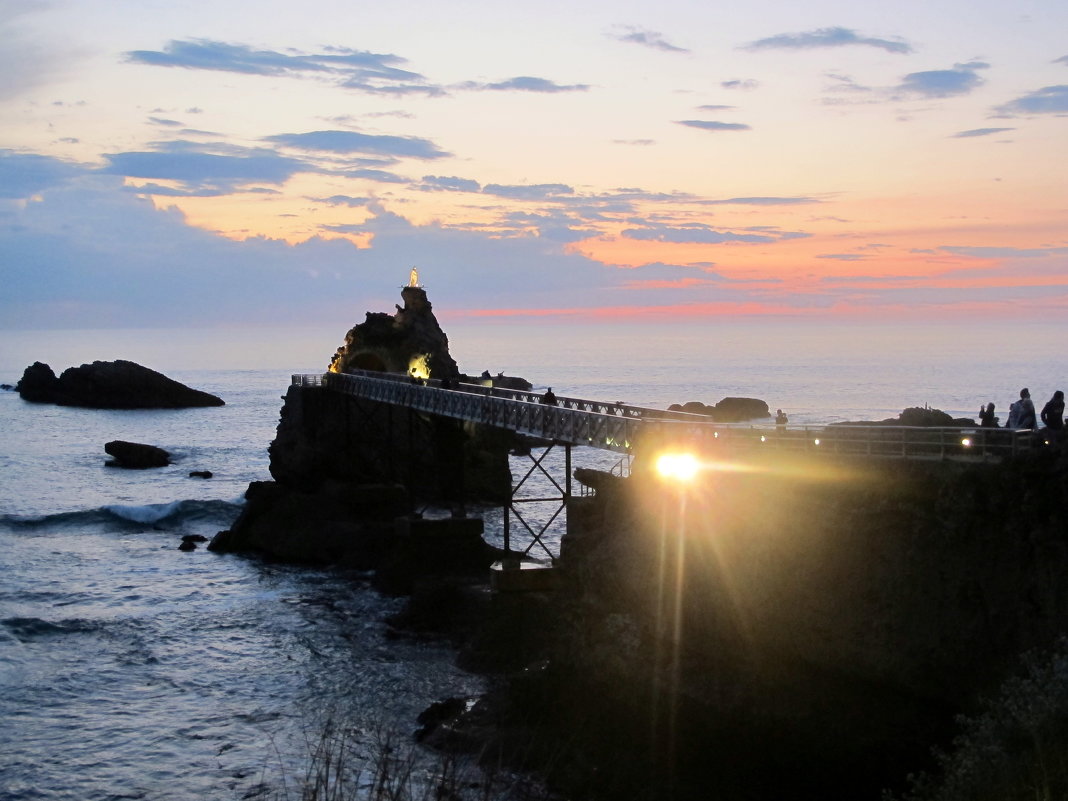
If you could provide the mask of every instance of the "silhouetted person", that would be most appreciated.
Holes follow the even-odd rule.
[[[1035,409],[1028,388],[1020,390],[1020,398],[1010,405],[1009,417],[1006,426],[1008,428],[1014,428],[1033,429],[1036,425],[1036,418]]]
[[[1051,444],[1059,443],[1064,426],[1063,416],[1065,407],[1063,391],[1057,390],[1043,408],[1041,414],[1042,421],[1049,430]]]
[[[1036,411],[1032,400],[1028,388],[1023,388],[1020,393],[1020,409],[1017,426],[1024,429],[1034,429],[1037,424]]]
[[[777,427],[781,428],[785,427],[788,422],[788,418],[782,409],[777,409],[775,421]]]
[[[550,386],[547,391],[542,396],[540,400],[540,404],[555,406],[557,405],[557,399]]]
[[[998,428],[998,418],[995,414],[995,404],[993,402],[981,407],[979,413],[980,423],[981,427]]]

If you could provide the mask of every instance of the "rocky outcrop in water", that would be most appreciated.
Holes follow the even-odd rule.
[[[16,389],[25,401],[90,408],[111,409],[179,408],[222,406],[225,401],[212,394],[191,388],[160,373],[130,361],[117,360],[113,361],[98,361],[66,369],[58,378],[49,365],[39,362],[27,367]]]
[[[166,466],[170,464],[170,456],[167,451],[158,447],[145,444],[117,440],[106,443],[104,447],[106,453],[114,457],[113,461],[106,462],[106,466],[133,469],[146,469]]]
[[[336,352],[329,367],[331,371],[338,372],[359,369],[408,374],[423,378],[458,378],[459,370],[448,350],[448,339],[438,323],[432,311],[432,306],[423,287],[407,286],[402,289],[403,307],[397,305],[395,314],[367,312],[365,321],[351,328],[345,336],[344,343]]]
[[[909,407],[905,409],[895,418],[886,418],[880,421],[856,421],[849,423],[836,423],[832,425],[876,425],[922,427],[973,427],[977,425],[973,418],[953,418],[947,413],[941,410],[927,406],[921,407]]]
[[[392,592],[406,592],[415,576],[442,573],[461,574],[486,570],[496,555],[482,540],[482,520],[465,515],[465,504],[474,500],[499,502],[511,493],[508,452],[518,444],[514,435],[504,430],[478,426],[355,397],[320,386],[291,386],[287,392],[275,438],[269,448],[272,482],[254,482],[246,493],[247,505],[231,529],[215,536],[210,549],[220,551],[253,551],[289,561],[339,564],[377,572],[379,586]],[[405,305],[395,315],[368,313],[366,321],[349,330],[331,365],[331,371],[362,370],[410,372],[452,382],[460,375],[448,351],[448,342],[421,287],[409,286],[401,290]],[[431,520],[412,513],[417,503],[452,510],[452,517]]]
[[[693,414],[699,414],[711,417],[717,422],[726,423],[742,422],[770,417],[770,411],[767,403],[760,399],[737,397],[726,397],[713,406],[709,406],[701,402],[691,401],[684,404],[673,404],[669,406],[669,411],[680,411]]]

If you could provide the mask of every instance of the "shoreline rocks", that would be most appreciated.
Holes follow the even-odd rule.
[[[27,367],[16,388],[24,401],[89,408],[110,409],[182,408],[220,406],[225,405],[222,399],[212,394],[191,388],[160,373],[130,361],[118,360],[114,361],[98,361],[66,369],[58,378],[49,365],[39,362]]]

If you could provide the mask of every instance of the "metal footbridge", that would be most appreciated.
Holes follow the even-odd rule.
[[[522,435],[570,446],[586,446],[632,456],[638,443],[649,441],[688,446],[697,450],[732,449],[846,454],[871,457],[931,460],[998,461],[1041,444],[1036,431],[1008,429],[839,424],[835,425],[778,426],[770,422],[762,424],[720,424],[703,415],[570,397],[556,397],[550,406],[542,394],[467,383],[426,380],[414,381],[405,375],[365,371],[292,376],[294,386],[318,386],[367,400],[404,407],[429,414],[510,430]]]

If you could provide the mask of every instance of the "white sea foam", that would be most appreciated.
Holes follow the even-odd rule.
[[[149,524],[158,522],[177,513],[181,507],[181,500],[168,503],[131,506],[117,505],[107,505],[103,507],[105,511],[125,520],[138,523]]]

